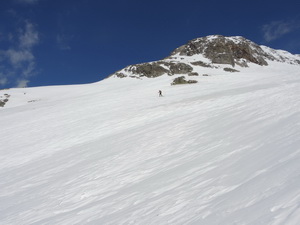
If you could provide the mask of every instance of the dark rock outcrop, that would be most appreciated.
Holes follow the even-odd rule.
[[[214,67],[210,65],[201,61],[193,61],[195,62],[191,62],[191,64],[196,66],[207,67],[212,68]]]
[[[128,77],[123,73],[119,72],[115,72],[117,73],[113,74],[120,78]]]
[[[211,36],[195,39],[180,47],[176,49],[170,55],[175,55],[177,54],[187,56],[192,56],[198,54],[202,54],[209,59],[214,63],[219,64],[229,64],[233,66],[237,63],[242,59],[244,59],[250,62],[261,65],[268,65],[263,57],[264,53],[260,46],[242,37],[235,37],[229,38],[219,35]],[[241,65],[246,66],[246,63],[240,63]]]
[[[169,72],[169,71],[156,62],[152,63],[148,63],[132,65],[125,69],[126,72],[130,72],[133,74],[140,75],[141,77],[144,76],[151,78],[160,76],[164,74]]]
[[[168,63],[164,65],[169,65],[169,70],[170,68],[171,75],[178,74],[185,74],[190,73],[194,70],[193,69],[190,65],[184,63],[180,63],[176,62],[178,63]]]
[[[175,78],[171,84],[171,85],[186,84],[191,84],[199,82],[195,80],[185,80],[185,76],[183,76]]]
[[[189,75],[187,76],[198,76],[200,75],[196,72],[192,72],[187,74]]]
[[[231,68],[227,68],[227,67],[223,69],[224,71],[229,72],[239,72],[239,71]]]
[[[152,78],[160,76],[164,74],[170,75],[183,74],[187,74],[192,73],[193,69],[193,67],[185,63],[177,62],[173,62],[161,60],[162,61],[159,61],[148,63],[139,64],[131,65],[125,68],[124,71],[125,72],[119,71],[113,74],[114,75],[120,78],[126,77],[125,73],[130,73],[134,75],[137,75],[141,77],[146,76],[144,77]]]
[[[8,102],[10,95],[6,94],[3,95],[5,96],[0,96],[0,107],[4,107],[7,102]]]

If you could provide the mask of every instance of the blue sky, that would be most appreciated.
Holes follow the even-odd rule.
[[[108,1],[82,0],[2,0],[0,6],[0,89],[15,87],[28,87],[52,85],[79,84],[96,82],[121,69],[128,65],[158,60],[168,56],[171,51],[190,40],[199,37],[216,34],[227,36],[242,36],[259,44],[268,46],[272,48],[286,50],[296,54],[300,54],[300,10],[295,0],[278,1],[274,0],[255,1],[213,0],[204,1],[194,0],[179,1],[175,0],[153,0],[149,1],[137,0],[112,0]]]

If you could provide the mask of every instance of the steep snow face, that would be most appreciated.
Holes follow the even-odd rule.
[[[268,67],[254,66],[241,69],[240,73],[230,73],[212,68],[204,68],[208,76],[198,76],[196,84],[170,86],[173,77],[165,75],[156,78],[130,79],[110,78],[100,82],[87,85],[1,90],[0,95],[11,95],[4,108],[0,108],[0,162],[0,224],[55,224],[59,225],[88,224],[181,224],[229,225],[236,224],[297,225],[300,220],[300,78],[299,67],[270,61]],[[165,97],[157,97],[159,88]]]
[[[292,64],[296,65],[300,65],[300,55],[296,54],[297,55],[294,55],[289,52],[282,50],[275,50],[266,46],[261,46],[261,47],[266,54],[267,55],[268,55],[271,60],[274,60],[280,62]]]

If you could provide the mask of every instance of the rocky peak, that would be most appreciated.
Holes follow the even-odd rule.
[[[206,67],[217,68],[216,64],[227,64],[233,67],[237,65],[243,67],[248,67],[250,62],[256,64],[263,66],[267,66],[269,61],[275,61],[293,64],[300,65],[300,59],[299,55],[294,55],[285,51],[272,49],[265,46],[261,46],[241,36],[227,37],[220,35],[214,35],[210,36],[194,39],[174,50],[171,55],[162,60],[146,63],[127,66],[127,67],[113,74],[119,77],[156,77],[165,74],[169,75],[184,74],[193,75],[198,73],[194,71],[194,67]]]
[[[247,66],[247,62],[250,62],[261,65],[269,65],[266,61],[263,56],[265,55],[263,51],[260,46],[242,37],[226,37],[219,35],[214,35],[195,39],[190,41],[186,44],[176,49],[171,54],[171,56],[178,55],[191,56],[201,54],[205,57],[211,60],[212,63],[221,64],[229,64],[233,66],[237,64],[241,66]]]
[[[282,55],[270,48],[266,51],[266,48],[255,43],[243,37],[239,36],[227,37],[220,35],[214,35],[195,39],[190,41],[186,44],[176,49],[171,53],[171,57],[176,55],[183,56],[189,56],[202,55],[207,58],[211,60],[212,63],[221,64],[229,64],[234,67],[236,64],[243,67],[248,66],[249,62],[264,66],[268,65],[267,60],[283,62],[287,62],[291,64],[300,64],[299,57],[295,55],[298,58],[290,57],[294,55],[291,54],[287,57],[282,57]]]

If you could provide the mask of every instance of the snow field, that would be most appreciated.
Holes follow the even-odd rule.
[[[6,90],[12,99],[0,112],[0,136],[2,140],[0,148],[0,224],[189,224],[230,225],[234,224],[295,225],[300,222],[300,160],[300,75],[298,67],[273,62],[272,67],[251,66],[238,73],[228,73],[210,69],[200,71],[212,75],[207,77],[197,77],[199,83],[191,85],[171,86],[172,77],[164,76],[153,79],[108,79],[97,83],[85,85]],[[160,99],[157,93],[160,88],[165,96]]]

